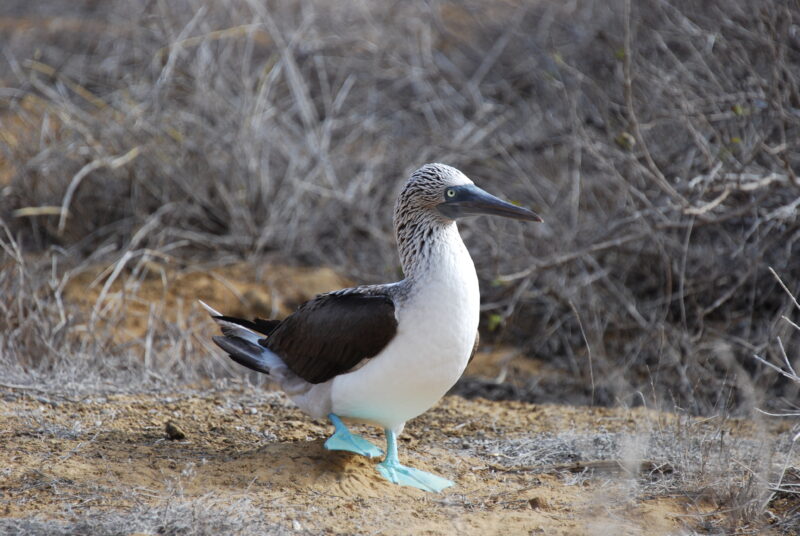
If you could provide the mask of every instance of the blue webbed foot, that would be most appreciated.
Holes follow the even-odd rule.
[[[388,480],[396,484],[414,487],[425,491],[434,492],[440,492],[446,488],[454,485],[454,482],[434,474],[402,465],[398,463],[390,464],[386,462],[381,462],[377,467],[380,474]]]
[[[396,433],[392,430],[385,430],[387,442],[387,455],[384,461],[378,464],[377,469],[382,476],[391,482],[400,485],[414,487],[425,491],[434,492],[439,492],[446,488],[455,485],[452,481],[427,472],[402,465],[399,462],[397,454],[397,446]]]
[[[334,414],[328,415],[335,427],[335,431],[333,435],[325,441],[324,447],[328,450],[336,450],[347,451],[362,455],[370,458],[383,456],[383,451],[369,441],[356,434],[352,434],[340,419]]]

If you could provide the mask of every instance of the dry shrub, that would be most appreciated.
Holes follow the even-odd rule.
[[[188,317],[170,322],[151,313],[144,336],[133,340],[120,336],[128,309],[126,302],[136,298],[135,286],[149,257],[145,254],[129,264],[128,269],[120,278],[125,282],[121,289],[104,293],[89,311],[65,299],[65,289],[74,275],[87,269],[97,259],[92,256],[77,264],[73,258],[57,248],[35,255],[24,255],[21,247],[5,226],[0,226],[0,250],[4,255],[0,274],[0,346],[0,387],[61,397],[86,392],[127,392],[167,386],[230,374],[230,365],[217,355],[201,361],[193,359],[198,353],[209,354],[209,343],[193,329],[186,329],[187,325],[202,325],[198,320],[199,311],[190,312]],[[60,263],[73,264],[72,269],[64,269]]]
[[[258,258],[271,250],[300,262],[333,265],[364,281],[390,280],[399,274],[389,215],[400,181],[419,165],[436,159],[458,166],[489,189],[538,209],[547,224],[536,226],[483,218],[461,226],[483,280],[485,340],[521,344],[530,355],[562,363],[576,374],[563,399],[677,406],[698,414],[754,405],[767,385],[776,395],[789,387],[761,374],[749,355],[771,351],[774,336],[794,337],[777,321],[789,305],[766,270],[772,265],[788,281],[800,281],[797,164],[800,54],[796,26],[800,11],[795,2],[780,1],[504,2],[282,2],[185,0],[165,3],[6,3],[10,18],[36,9],[62,26],[39,24],[7,36],[3,125],[7,127],[3,155],[15,171],[1,199],[2,217],[27,251],[61,247],[68,266],[92,257],[113,263],[145,254],[156,263],[167,255],[191,260],[223,255]]]
[[[770,481],[769,490],[771,492],[763,504],[774,509],[783,510],[783,515],[775,518],[779,521],[779,527],[790,530],[797,527],[800,520],[800,473],[793,463],[797,444],[800,439],[800,421],[797,420],[800,415],[795,396],[785,398],[789,405],[788,409],[784,407],[781,413],[768,413],[768,415],[786,418],[792,418],[795,422],[792,432],[791,444],[781,449],[782,466],[779,474]],[[776,339],[777,352],[780,356],[780,363],[777,364],[758,355],[754,356],[756,360],[781,376],[787,379],[793,384],[795,394],[800,387],[800,377],[785,348],[781,336]],[[772,274],[786,294],[793,305],[795,312],[800,311],[800,303],[775,271],[771,270]],[[800,326],[786,315],[781,318],[797,335],[800,331]]]

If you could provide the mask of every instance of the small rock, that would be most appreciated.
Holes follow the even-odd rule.
[[[181,440],[186,438],[185,432],[174,422],[170,420],[166,422],[165,427],[165,432],[168,439],[173,440]]]
[[[546,500],[540,497],[533,497],[528,500],[529,508],[536,510],[543,509],[541,510],[546,510],[550,507]]]
[[[40,396],[39,396],[35,398],[40,403],[48,405],[54,408],[57,408],[59,404],[58,403],[44,397]]]

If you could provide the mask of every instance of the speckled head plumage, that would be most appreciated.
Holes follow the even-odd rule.
[[[398,198],[395,208],[395,222],[417,211],[424,210],[430,211],[434,217],[440,216],[434,210],[438,205],[445,201],[445,191],[449,187],[472,185],[472,181],[457,169],[444,164],[432,163],[423,166],[415,171],[407,181]]]
[[[445,228],[454,224],[453,220],[438,212],[436,207],[445,200],[445,192],[448,187],[473,184],[462,172],[448,165],[436,163],[430,163],[419,168],[407,180],[395,203],[394,223],[399,252],[404,271],[409,276],[418,260],[426,256],[427,248],[432,244]]]

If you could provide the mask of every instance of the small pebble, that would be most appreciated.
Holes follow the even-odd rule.
[[[175,422],[171,421],[167,421],[165,425],[165,430],[167,438],[171,440],[181,440],[186,438],[186,434]]]
[[[531,497],[528,501],[530,508],[535,510],[542,509],[548,509],[548,502],[540,497]]]

